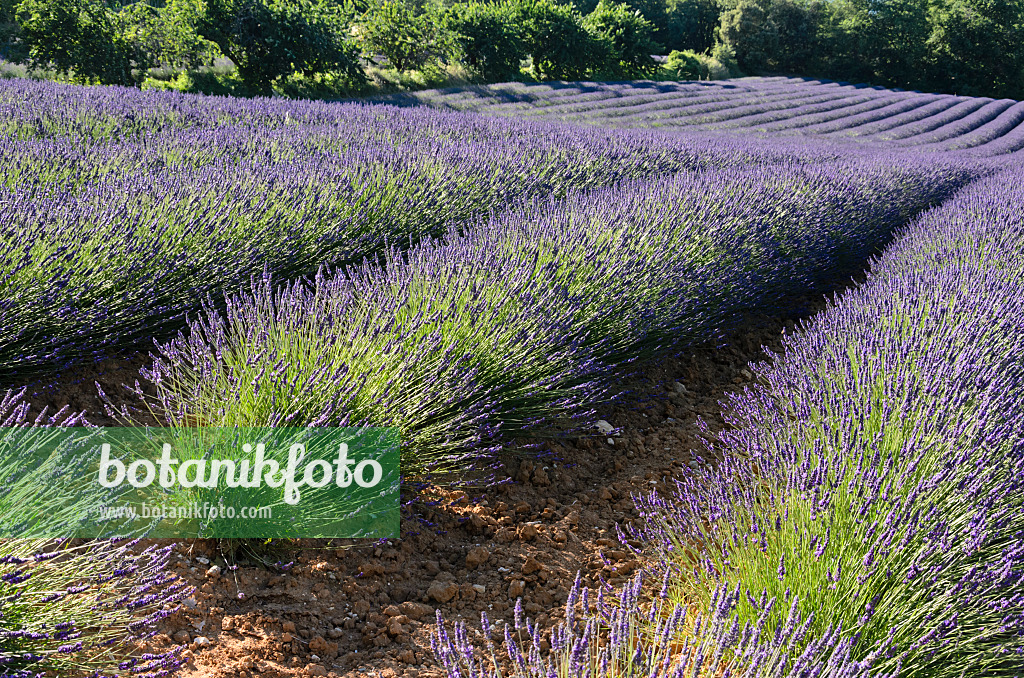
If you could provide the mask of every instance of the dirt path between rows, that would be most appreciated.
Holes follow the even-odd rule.
[[[470,497],[458,491],[440,491],[411,505],[415,515],[403,521],[402,539],[374,545],[314,541],[257,547],[259,559],[246,552],[225,555],[215,541],[177,543],[172,566],[197,588],[181,613],[169,618],[151,644],[155,649],[185,642],[190,660],[183,677],[309,676],[439,677],[430,647],[436,609],[450,622],[465,621],[479,635],[481,610],[487,612],[498,640],[502,623],[511,623],[515,601],[521,595],[525,612],[546,630],[563,618],[562,606],[578,571],[589,587],[620,584],[642,565],[617,540],[616,524],[624,525],[638,518],[630,494],[666,487],[666,482],[703,463],[696,419],[702,418],[713,431],[723,428],[720,403],[727,392],[740,390],[753,379],[748,364],[765,359],[764,346],[778,353],[783,332],[793,332],[795,320],[825,305],[820,296],[793,305],[787,316],[752,316],[716,345],[705,345],[647,366],[629,385],[630,397],[600,414],[616,431],[543,443],[542,455],[510,456],[505,469],[511,482]],[[113,395],[119,382],[134,379],[143,358],[105,363],[64,376],[57,387],[33,390],[34,407],[66,405],[90,412],[93,423],[112,424],[102,415],[92,382],[98,380]]]

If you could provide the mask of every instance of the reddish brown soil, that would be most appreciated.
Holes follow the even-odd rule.
[[[705,346],[649,366],[630,385],[631,397],[601,414],[618,431],[543,443],[547,457],[509,455],[505,471],[512,482],[467,498],[462,492],[436,492],[441,503],[431,507],[424,496],[413,507],[416,516],[404,521],[400,540],[380,545],[315,541],[259,549],[263,563],[244,553],[226,555],[214,541],[179,542],[172,566],[197,589],[181,613],[169,619],[153,646],[187,643],[190,662],[183,676],[355,676],[368,673],[386,676],[439,676],[429,645],[437,609],[450,622],[464,620],[479,633],[481,610],[493,621],[511,622],[516,597],[522,596],[526,613],[546,629],[562,617],[561,607],[578,571],[588,586],[620,583],[642,564],[617,542],[616,528],[637,518],[630,494],[661,487],[695,460],[690,450],[702,450],[695,421],[702,417],[713,431],[722,427],[720,403],[725,393],[740,389],[752,379],[747,364],[763,359],[762,345],[778,352],[782,333],[793,329],[793,320],[753,316],[719,346]],[[94,423],[108,424],[91,383],[97,380],[113,395],[119,382],[133,379],[143,358],[100,365],[65,376],[61,388],[33,391],[36,409],[43,404],[86,410]],[[287,572],[271,564],[295,561]]]

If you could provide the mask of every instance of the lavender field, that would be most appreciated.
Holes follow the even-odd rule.
[[[445,675],[590,676],[1024,676],[1024,441],[1020,427],[1024,363],[1024,103],[885,90],[813,81],[765,78],[711,83],[513,84],[403,95],[370,104],[251,100],[0,80],[0,395],[3,426],[78,425],[104,414],[124,425],[203,426],[393,426],[401,429],[403,476],[466,489],[496,480],[510,442],[536,437],[573,436],[595,428],[598,405],[624,398],[624,380],[644,364],[714,340],[753,312],[770,313],[798,297],[826,294],[838,279],[867,271],[866,278],[786,337],[784,353],[753,369],[757,379],[724,404],[728,429],[706,439],[708,464],[689,473],[671,492],[635,496],[643,522],[620,530],[623,544],[645,563],[645,575],[615,592],[568,591],[564,621],[547,635],[520,615],[497,648],[459,624],[450,636],[442,622],[432,650]],[[167,675],[182,668],[178,649],[140,655],[131,644],[148,637],[188,591],[166,571],[166,552],[114,545],[53,555],[13,541],[0,549],[0,675]],[[30,395],[69,369],[142,353],[146,366],[119,388],[135,405],[119,405],[95,384],[109,411],[29,414]],[[9,487],[0,462],[0,519],[14,516],[22,489]],[[99,604],[113,598],[113,626]]]
[[[798,135],[932,151],[965,150],[969,155],[994,156],[1024,150],[1024,103],[1008,100],[887,90],[882,88],[803,79],[778,77],[699,82],[550,83],[514,83],[393,95],[379,101],[401,105],[424,105],[439,109],[478,112],[486,115],[571,122],[607,128],[647,128],[758,133],[773,138]]]

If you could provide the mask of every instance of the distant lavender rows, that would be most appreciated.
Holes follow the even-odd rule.
[[[394,95],[380,100],[403,105],[416,105],[472,111],[496,116],[515,115],[584,123],[605,127],[729,130],[763,133],[835,137],[870,143],[886,143],[896,140],[902,145],[919,145],[928,150],[959,150],[982,156],[1012,153],[1024,148],[1024,104],[1011,101],[894,91],[835,83],[781,78],[747,78],[736,80],[708,82],[563,83],[558,85],[508,84]]]
[[[654,582],[654,608],[645,605],[638,584],[625,587],[614,605],[602,593],[589,613],[587,593],[577,584],[568,599],[566,621],[547,638],[520,618],[520,607],[499,653],[509,656],[515,677],[565,676],[603,678],[625,675],[776,677],[994,678],[1020,676],[1024,661],[1024,427],[1024,169],[1019,164],[968,188],[906,228],[873,267],[866,283],[838,299],[786,341],[785,354],[756,368],[756,384],[728,398],[726,431],[715,434],[714,456],[725,459],[692,472],[669,497],[655,493],[637,498],[642,517],[624,536],[668,568],[665,582]],[[441,624],[433,649],[448,678],[498,675],[462,625],[451,636]],[[542,639],[550,642],[551,654],[537,651]]]

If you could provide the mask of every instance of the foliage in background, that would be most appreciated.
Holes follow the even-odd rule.
[[[658,31],[657,38],[668,50],[691,50],[697,52],[704,52],[711,49],[715,42],[715,31],[719,23],[720,7],[716,0],[666,0],[666,26]]]
[[[528,52],[532,58],[532,71],[535,76],[542,79],[577,80],[587,77],[596,64],[601,64],[608,54],[607,45],[584,28],[582,16],[570,5],[563,5],[550,0],[518,0],[512,6],[512,14],[517,25],[522,28]]]
[[[527,56],[525,36],[517,24],[510,5],[493,3],[471,2],[452,5],[444,16],[444,25],[453,35],[465,63],[477,71],[486,82],[501,82],[515,80],[521,76],[520,64]]]
[[[607,75],[614,79],[633,79],[652,75],[658,68],[658,64],[650,56],[661,50],[661,46],[652,41],[653,25],[638,11],[630,8],[627,4],[614,2],[610,0],[600,0],[596,8],[584,20],[584,27],[595,36],[604,42],[608,51],[603,70],[599,75]]]
[[[37,67],[52,68],[64,76],[87,80],[94,79],[102,83],[133,84],[132,68],[135,64],[142,65],[143,56],[135,43],[128,40],[121,28],[120,16],[99,0],[22,0],[16,7],[16,16],[21,28],[20,38],[24,43],[30,63]]]
[[[944,91],[955,91],[964,95],[978,95],[1001,96],[1024,99],[1024,4],[1016,0],[948,0],[932,7],[929,15],[931,30],[927,43],[930,54],[929,72],[932,87]]]
[[[444,28],[438,8],[434,5],[428,5],[422,12],[405,0],[375,0],[358,20],[354,30],[365,57],[374,62],[377,56],[385,57],[389,65],[400,73],[435,65],[451,57],[455,49],[454,36]]]
[[[195,18],[199,35],[216,44],[235,65],[243,82],[258,92],[269,93],[274,80],[293,73],[308,75],[320,72],[338,72],[356,81],[364,77],[356,53],[356,49],[347,38],[341,11],[324,0],[201,0],[196,3]]]
[[[0,0],[0,57],[32,66],[0,68],[1,75],[129,84],[171,89],[247,95],[276,93],[304,97],[349,97],[375,90],[401,90],[475,82],[647,78],[662,80],[697,73],[712,79],[744,75],[784,74],[973,96],[1024,99],[1024,0],[625,0],[621,3],[595,0],[311,0]],[[655,68],[650,54],[691,51],[702,63],[702,68]],[[230,60],[238,72],[218,70]]]
[[[666,64],[666,69],[670,71],[673,76],[681,80],[698,80],[707,79],[709,71],[698,55],[691,51],[684,51],[674,50],[669,55]]]
[[[160,7],[148,2],[135,2],[124,6],[119,13],[124,39],[135,45],[143,57],[138,66],[170,67],[175,69],[192,70],[211,65],[220,53],[214,44],[202,38],[196,31],[197,6],[189,0],[173,0]]]
[[[786,73],[968,95],[1024,99],[1024,3],[1020,0],[834,0],[724,0],[718,33],[720,43],[734,50],[739,66],[748,73]]]
[[[17,62],[25,60],[27,56],[21,41],[21,29],[16,20],[16,13],[15,8],[18,0],[0,0],[0,60]]]

